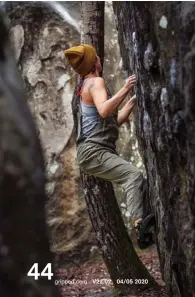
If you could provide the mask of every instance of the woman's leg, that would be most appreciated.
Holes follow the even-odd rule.
[[[131,219],[135,220],[143,217],[143,212],[143,175],[139,169],[138,169],[130,163],[126,161],[118,155],[106,150],[101,150],[83,162],[80,166],[82,170],[88,174],[96,176],[112,182],[122,187],[126,193],[128,202],[128,211],[129,209]]]

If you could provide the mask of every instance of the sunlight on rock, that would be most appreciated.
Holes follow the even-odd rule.
[[[162,16],[160,20],[159,25],[161,28],[166,29],[168,24],[167,18],[164,16]]]
[[[58,80],[58,90],[64,87],[66,83],[68,83],[69,78],[70,80],[70,75],[69,75],[65,73],[66,74],[61,75]]]
[[[122,207],[126,207],[125,203],[121,203],[120,206]]]
[[[131,212],[127,211],[126,210],[125,215],[128,219],[130,217],[130,213]]]

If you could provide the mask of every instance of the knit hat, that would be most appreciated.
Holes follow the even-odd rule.
[[[73,47],[70,48],[64,51],[65,55],[66,58],[73,69],[82,77],[83,77],[89,73],[92,69],[96,61],[96,57],[97,57],[96,51],[94,47],[90,45],[86,44],[81,44],[81,45]]]

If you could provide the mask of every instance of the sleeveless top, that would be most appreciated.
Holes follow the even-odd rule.
[[[119,132],[117,120],[118,114],[117,110],[111,115],[105,118],[101,118],[99,114],[95,105],[87,105],[83,103],[80,95],[79,109],[77,114],[78,118],[78,130],[77,128],[78,133],[76,141],[77,145],[77,149],[81,147],[85,150],[86,144],[88,148],[90,143],[91,146],[98,145],[102,147],[107,148],[111,150],[116,153],[116,141],[118,138]],[[107,87],[106,86],[108,94],[108,100],[112,97]],[[83,81],[82,89],[84,84],[87,79]]]

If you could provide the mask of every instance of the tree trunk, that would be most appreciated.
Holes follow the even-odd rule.
[[[170,295],[174,297],[190,297],[195,296],[195,206],[194,198],[195,190],[194,180],[195,168],[195,119],[194,82],[195,72],[194,62],[195,53],[194,48],[195,6],[194,2],[147,2],[143,3],[118,1],[113,3],[119,35],[119,40],[124,66],[127,71],[136,73],[138,81],[137,85],[138,111],[136,117],[137,134],[147,173],[151,206],[156,216],[158,227],[157,241],[162,273]]]
[[[121,291],[137,289],[136,279],[146,279],[146,284],[141,288],[144,288],[155,284],[153,279],[137,256],[124,224],[121,214],[113,189],[112,184],[103,180],[103,179],[93,177],[81,172],[81,177],[87,206],[92,224],[95,231],[97,239],[102,255],[115,287],[120,289]],[[86,2],[82,1],[81,5],[83,25],[83,30],[81,40],[84,43],[92,44],[97,50],[98,55],[100,56],[102,61],[104,56],[104,2]],[[74,95],[73,112],[76,116],[77,107],[79,99]]]
[[[99,56],[103,67],[104,57],[104,12],[105,2],[97,1],[97,3],[91,2],[93,1],[87,1],[89,2],[82,1],[81,4],[81,17],[82,21],[81,36],[81,42],[93,45],[96,49],[97,52]]]

